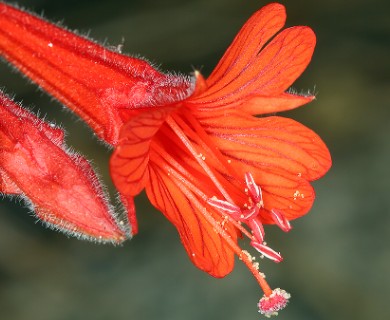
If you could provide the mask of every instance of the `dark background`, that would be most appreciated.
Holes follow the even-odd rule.
[[[390,25],[388,1],[303,1],[281,1],[287,5],[288,25],[306,24],[314,29],[318,38],[318,45],[311,65],[294,86],[297,90],[316,90],[317,102],[286,114],[314,129],[329,146],[335,163],[326,177],[315,183],[317,200],[310,214],[294,223],[294,229],[287,235],[272,227],[267,229],[270,240],[284,255],[285,261],[278,266],[267,260],[260,264],[272,286],[280,286],[293,294],[291,305],[279,315],[279,319],[304,320],[389,319],[390,259],[389,247],[390,221],[390,142],[390,68],[389,55]],[[172,226],[148,204],[143,194],[136,199],[141,233],[119,248],[75,240],[44,228],[22,204],[6,198],[0,202],[0,318],[53,320],[102,319],[181,319],[258,319],[256,304],[261,294],[250,273],[238,262],[233,273],[224,279],[215,279],[196,269],[189,261]],[[19,4],[84,33],[89,32],[94,39],[115,46],[123,43],[123,52],[140,54],[161,65],[162,69],[190,73],[195,66],[208,75],[236,33],[249,16],[267,2],[258,0],[146,1],[115,0],[75,1],[24,0]],[[67,143],[93,160],[108,184],[107,169],[108,150],[90,136],[89,130],[69,112],[63,112],[57,103],[52,101],[2,62],[0,68],[0,87],[4,87],[26,106],[33,106],[49,119],[63,124],[68,132]]]

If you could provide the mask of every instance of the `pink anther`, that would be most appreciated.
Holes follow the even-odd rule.
[[[220,200],[215,197],[211,198],[210,197],[207,201],[208,204],[217,209],[232,217],[233,219],[238,220],[239,220],[242,214],[241,208],[234,204],[224,200]]]
[[[271,213],[272,218],[277,225],[284,231],[287,232],[291,230],[292,228],[289,221],[282,212],[275,209],[271,209],[270,213]]]
[[[256,241],[251,241],[251,245],[260,253],[264,256],[277,263],[281,262],[283,259],[280,253],[279,253],[275,251],[269,247]]]
[[[241,218],[240,220],[244,222],[248,222],[248,221],[257,217],[260,209],[258,205],[252,205],[252,207],[248,209],[242,210]]]
[[[257,243],[263,243],[265,235],[264,229],[260,219],[256,218],[248,221],[247,223],[249,227],[252,231],[252,233],[255,238]]]
[[[245,173],[245,181],[248,191],[249,195],[255,204],[256,203],[262,203],[262,194],[261,189],[256,183],[253,176],[250,172],[246,172],[248,173]]]

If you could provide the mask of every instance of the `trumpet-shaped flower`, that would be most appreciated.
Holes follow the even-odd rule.
[[[306,68],[311,59],[315,44],[315,36],[311,28],[299,26],[282,30],[286,17],[283,5],[273,3],[256,12],[244,25],[210,76],[206,79],[197,71],[190,77],[160,73],[145,61],[111,51],[93,42],[27,13],[0,3],[0,49],[3,56],[30,78],[80,116],[92,127],[98,136],[115,147],[110,162],[111,176],[129,213],[133,234],[138,232],[132,198],[145,189],[149,199],[177,229],[183,244],[192,262],[199,268],[216,277],[223,277],[233,270],[235,254],[245,263],[265,292],[259,303],[260,312],[268,316],[274,315],[287,304],[289,294],[280,289],[271,290],[251,255],[238,245],[238,238],[243,235],[249,238],[251,246],[263,256],[277,262],[282,261],[282,255],[266,244],[264,224],[274,224],[286,232],[292,229],[290,221],[307,214],[315,198],[310,182],[323,176],[332,165],[327,147],[314,132],[294,120],[273,115],[277,112],[293,109],[314,100],[314,96],[294,94],[287,90]],[[28,37],[28,42],[21,40]]]

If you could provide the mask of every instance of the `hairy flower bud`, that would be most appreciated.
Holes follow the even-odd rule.
[[[0,193],[20,195],[28,202],[38,218],[49,226],[80,238],[84,238],[102,242],[109,242],[118,243],[124,241],[127,236],[114,214],[101,185],[89,162],[81,156],[67,150],[63,142],[63,131],[39,119],[32,114],[13,102],[0,91]]]

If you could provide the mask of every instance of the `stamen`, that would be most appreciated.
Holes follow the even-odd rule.
[[[287,232],[291,230],[292,228],[288,220],[282,212],[275,209],[271,209],[270,213],[275,223],[285,232]]]
[[[237,243],[233,241],[229,234],[221,227],[207,210],[191,192],[182,182],[181,180],[177,179],[176,184],[182,189],[184,194],[188,197],[189,201],[201,212],[206,219],[214,228],[219,235],[225,240],[227,244],[238,256],[248,268],[257,281],[266,296],[270,296],[272,294],[272,290],[269,286],[265,279],[264,275],[258,270],[258,266],[255,267],[251,258],[248,257],[238,245]]]
[[[216,209],[219,210],[224,214],[226,214],[226,216],[229,222],[233,224],[237,229],[250,239],[252,239],[253,238],[251,234],[242,226],[240,222],[240,218],[242,215],[241,209],[237,206],[228,202],[223,200],[219,200],[215,197],[211,197],[213,198],[207,199],[207,203],[209,204]],[[236,213],[235,209],[237,208],[239,209]]]
[[[155,161],[160,164],[160,166],[164,168],[164,170],[168,172],[168,175],[172,174],[176,176],[176,177],[180,177],[181,181],[186,184],[187,187],[199,197],[203,199],[207,199],[207,196],[195,185],[196,181],[191,184],[191,177],[185,169],[169,154],[159,145],[157,144],[152,147],[157,151],[156,156],[158,157],[158,161]],[[175,170],[170,169],[175,167]],[[163,164],[166,162],[168,165]]]
[[[231,203],[224,200],[220,200],[215,197],[213,197],[209,199],[208,198],[207,203],[219,210],[220,210],[229,215],[233,218],[237,220],[236,218],[239,218],[241,214],[241,208],[236,205]]]
[[[207,150],[215,156],[218,160],[221,166],[225,168],[227,172],[231,172],[232,176],[238,177],[238,175],[233,166],[227,166],[226,163],[230,164],[232,160],[228,159],[227,161],[225,157],[218,148],[211,148],[214,144],[210,138],[210,136],[206,133],[204,129],[190,112],[186,114],[186,118],[194,129],[196,133],[196,135],[200,137],[201,138],[199,142],[204,149]]]
[[[290,299],[291,295],[284,290],[279,288],[277,288],[272,291],[272,294],[268,296],[266,295],[261,298],[258,304],[259,310],[259,312],[269,318],[269,317],[278,315],[278,311],[279,311],[285,308],[288,303],[289,298]]]
[[[240,216],[242,215],[241,211],[239,207],[235,205],[223,200],[219,200],[215,197],[209,198],[198,188],[192,183],[190,181],[186,175],[186,170],[173,158],[163,149],[160,146],[156,145],[153,147],[159,152],[155,155],[159,158],[155,162],[160,164],[163,170],[168,172],[168,174],[173,176],[179,181],[184,184],[185,188],[184,190],[189,190],[195,194],[199,198],[204,200],[213,207],[221,210],[225,214],[225,218],[249,239],[253,239],[253,237],[241,224],[238,220],[234,218],[234,215]],[[226,212],[230,210],[234,214],[230,215]],[[238,207],[238,211],[236,214],[235,211]],[[166,166],[165,162],[169,163]]]
[[[240,215],[241,220],[246,222],[252,219],[256,218],[259,212],[260,207],[256,204],[249,209],[243,210],[241,216]]]
[[[180,173],[175,172],[176,184],[181,188],[188,199],[197,209],[201,211],[208,222],[212,225],[214,229],[226,242],[229,247],[235,252],[248,268],[254,276],[262,289],[265,295],[259,302],[259,312],[268,317],[275,314],[287,304],[287,300],[289,296],[285,291],[272,291],[265,279],[264,275],[258,270],[258,263],[254,263],[251,257],[244,254],[242,250],[226,231],[224,222],[228,221],[239,230],[245,234],[251,241],[251,245],[264,256],[276,262],[280,262],[283,260],[280,254],[267,246],[264,241],[264,229],[259,216],[260,209],[264,207],[261,188],[256,183],[251,173],[245,173],[244,179],[246,187],[245,192],[249,197],[248,205],[243,209],[236,205],[232,198],[217,178],[213,170],[205,161],[205,157],[195,149],[194,142],[185,134],[180,126],[171,115],[167,117],[166,122],[181,141],[193,157],[209,177],[224,198],[224,200],[219,200],[216,196],[204,199],[205,194],[199,195],[200,190],[196,190],[195,194],[189,190],[195,191],[196,186],[191,184],[184,184],[180,177]],[[291,229],[288,221],[283,214],[275,210],[271,214],[276,223],[285,231]],[[198,196],[223,214],[224,218],[222,223],[217,222],[212,215],[203,204],[199,201]],[[244,222],[252,231],[251,235],[247,229],[242,226],[240,222]]]
[[[252,219],[248,221],[248,225],[249,227],[252,231],[253,235],[257,241],[259,243],[263,243],[265,235],[264,229],[260,219],[255,218],[257,219]]]
[[[260,203],[262,207],[263,206],[262,199],[262,194],[261,189],[256,183],[253,176],[250,172],[246,172],[248,173],[245,173],[245,182],[248,189],[249,194],[251,197],[254,203]]]
[[[263,206],[261,189],[255,182],[251,173],[245,173],[245,182],[248,188],[247,191],[255,201],[261,201],[254,204],[249,209],[241,210],[241,208],[234,204],[224,200],[220,200],[215,197],[207,200],[207,203],[228,216],[228,218],[235,226],[239,225],[239,230],[246,231],[239,223],[240,222],[246,223],[253,233],[249,237],[247,232],[243,232],[251,240],[251,244],[261,255],[266,257],[277,263],[281,262],[283,259],[281,254],[268,247],[264,241],[265,233],[261,220],[258,216],[260,208]],[[273,218],[280,228],[285,231],[289,231],[291,227],[288,221],[282,213],[276,210],[272,210],[271,213]]]
[[[166,122],[176,134],[190,152],[196,160],[213,182],[217,188],[229,203],[234,203],[234,202],[226,191],[225,189],[215,176],[210,167],[203,160],[198,157],[199,153],[197,153],[192,144],[189,140],[185,134],[180,128],[172,117],[168,115]]]
[[[272,249],[264,244],[260,243],[259,243],[256,241],[251,241],[251,246],[252,246],[260,253],[264,256],[277,263],[281,262],[283,259],[280,253],[277,252]]]
[[[173,115],[174,119],[177,124],[182,130],[186,135],[190,141],[197,144],[204,152],[206,154],[212,158],[211,163],[213,160],[218,162],[219,170],[221,172],[225,172],[229,174],[229,178],[233,183],[229,183],[228,185],[224,185],[225,189],[231,198],[241,197],[241,190],[244,184],[239,177],[240,176],[236,171],[235,166],[230,166],[231,160],[226,158],[221,152],[215,145],[215,144],[208,134],[196,118],[189,111],[184,114],[185,122],[181,116],[177,117]]]

